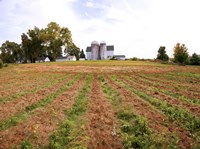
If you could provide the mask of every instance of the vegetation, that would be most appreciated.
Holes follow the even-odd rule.
[[[60,27],[59,24],[58,24],[54,22],[50,22],[47,26],[48,27],[40,29],[39,27],[34,27],[34,29],[29,29],[27,33],[22,33],[21,38],[21,44],[18,44],[14,42],[6,41],[0,48],[1,53],[0,56],[4,63],[9,63],[22,62],[27,63],[27,61],[31,61],[29,62],[34,63],[39,59],[45,57],[49,57],[51,61],[55,61],[57,57],[61,56],[63,48],[67,50],[64,51],[68,53],[68,54],[75,55],[77,60],[79,59],[79,55],[80,51],[78,47],[73,43],[72,38],[71,31],[66,27]]]
[[[180,67],[176,65],[163,65],[159,63],[136,61],[77,61],[79,62],[47,63],[16,65],[11,64],[8,68],[0,70],[0,80],[1,84],[0,103],[2,108],[0,110],[0,122],[1,138],[0,143],[2,148],[88,148],[95,148],[95,146],[107,146],[114,148],[119,144],[125,148],[200,148],[200,118],[199,107],[200,91],[199,87],[200,83],[200,71],[199,66],[190,66]]]
[[[193,53],[190,59],[190,64],[193,65],[200,65],[200,56],[199,56],[195,53]]]
[[[0,70],[3,66],[3,62],[0,58]]]
[[[157,59],[164,61],[168,61],[169,59],[168,55],[166,54],[165,47],[164,46],[160,46],[160,47],[158,51]]]
[[[182,65],[187,63],[188,61],[189,55],[187,51],[188,50],[186,46],[184,45],[186,44],[183,44],[177,43],[175,47],[174,48],[174,58],[175,62],[176,62]]]

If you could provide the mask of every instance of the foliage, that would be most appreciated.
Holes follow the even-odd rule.
[[[4,67],[3,66],[3,62],[0,58],[0,68]]]
[[[134,57],[129,60],[136,61],[139,59],[137,57]]]
[[[76,58],[76,60],[79,60],[80,56],[80,48],[78,48],[73,42],[71,46],[70,45],[67,51],[68,54],[70,55],[74,55]]]
[[[88,99],[87,95],[91,88],[92,75],[88,75],[86,79],[86,81],[82,89],[76,98],[73,107],[68,110],[67,110],[66,114],[67,118],[60,126],[60,128],[49,137],[49,143],[48,148],[56,148],[54,149],[60,148],[64,148],[70,146],[69,148],[77,148],[84,149],[86,148],[84,144],[82,142],[77,140],[78,135],[76,135],[82,133],[83,136],[83,130],[80,130],[84,127],[84,123],[85,123],[83,119],[81,119],[81,115],[83,115],[86,111],[87,109]]]
[[[0,49],[1,53],[0,56],[3,62],[6,63],[13,63],[19,61],[21,61],[23,56],[23,52],[20,46],[19,44],[18,46],[18,44],[14,42],[7,41],[1,45]]]
[[[25,140],[21,142],[21,149],[32,149],[33,148],[29,141]]]
[[[189,55],[187,51],[188,50],[185,45],[186,44],[182,44],[182,45],[179,43],[178,42],[174,48],[174,59],[176,63],[182,64],[186,64],[188,61],[188,59]]]
[[[168,61],[169,59],[168,55],[166,54],[165,47],[164,46],[160,46],[160,47],[158,51],[157,59],[164,61]]]
[[[83,49],[82,49],[80,53],[80,58],[84,58],[85,60],[85,55]]]
[[[193,65],[200,65],[200,56],[195,53],[193,53],[190,59],[190,64]]]

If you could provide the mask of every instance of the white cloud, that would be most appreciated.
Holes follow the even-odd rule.
[[[156,57],[159,46],[166,46],[167,52],[171,57],[173,46],[178,42],[185,43],[189,50],[190,54],[194,52],[200,53],[200,44],[199,40],[200,30],[199,31],[200,21],[197,20],[200,17],[199,0],[169,0],[165,1],[157,0],[127,0],[119,1],[105,0],[101,1],[93,0],[51,0],[53,1],[45,0],[36,0],[32,1],[20,0],[10,0],[8,1],[4,0],[0,2],[0,31],[1,29],[0,43],[1,43],[8,39],[14,41],[20,42],[21,33],[35,26],[41,27],[45,27],[49,22],[54,21],[61,25],[69,28],[72,32],[74,42],[82,49],[84,49],[94,40],[100,41],[105,40],[109,44],[115,45],[115,54],[124,54],[128,57],[136,56],[142,58],[154,58]],[[75,3],[80,7],[74,8]]]

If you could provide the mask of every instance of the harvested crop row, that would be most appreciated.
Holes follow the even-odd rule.
[[[138,76],[146,79],[153,82],[159,82],[161,84],[168,85],[172,85],[172,87],[178,88],[185,89],[191,92],[198,93],[200,93],[199,85],[195,84],[185,84],[184,82],[178,83],[174,82],[176,81],[171,81],[161,76],[157,77],[159,76],[154,77],[154,76],[147,75],[149,76],[143,75],[139,74],[141,75],[138,75]]]
[[[16,126],[11,128],[8,130],[3,132],[2,138],[3,138],[0,142],[0,144],[2,140],[3,145],[6,147],[11,147],[14,143],[17,147],[23,139],[30,142],[34,148],[40,148],[46,144],[48,143],[48,138],[51,133],[57,129],[59,123],[65,119],[65,117],[64,110],[69,109],[74,104],[74,100],[78,93],[82,87],[85,79],[84,75],[80,80],[80,76],[77,82],[75,82],[64,89],[63,92],[54,99],[53,102],[43,108],[37,109],[34,113],[29,121],[25,121],[24,123],[20,123]]]
[[[200,117],[200,106],[189,103],[184,100],[180,100],[180,98],[175,98],[172,96],[171,96],[164,94],[166,92],[155,87],[150,86],[147,82],[146,84],[145,82],[138,79],[134,79],[127,77],[122,77],[124,81],[130,85],[135,87],[136,88],[141,90],[139,91],[145,90],[145,93],[150,96],[157,98],[158,98],[165,101],[178,108],[181,107],[193,113],[193,115],[198,116]]]
[[[59,95],[66,89],[70,86],[74,84],[80,77],[80,75],[76,75],[74,78],[66,83],[63,83],[64,85],[60,87],[61,88],[55,90],[55,91],[50,93],[49,95],[45,97],[41,100],[40,101],[33,104],[27,107],[26,108],[24,111],[22,111],[18,114],[11,117],[5,121],[0,123],[0,130],[4,130],[10,127],[15,125],[21,121],[25,119],[27,119],[28,116],[34,113],[32,112],[38,108],[41,108],[49,104],[50,103]]]
[[[70,109],[66,109],[65,116],[66,117],[64,121],[60,124],[60,126],[49,138],[49,143],[47,148],[86,148],[86,145],[85,140],[87,140],[86,131],[85,133],[86,117],[85,119],[86,110],[88,109],[88,105],[89,99],[88,95],[91,91],[91,84],[93,77],[93,75],[89,74],[91,75],[87,75],[85,82],[82,89],[80,91],[76,97],[73,105]]]
[[[146,119],[143,117],[139,115],[134,111],[134,107],[132,106],[128,103],[123,101],[121,96],[119,92],[115,89],[113,88],[105,81],[103,76],[102,75],[100,79],[101,81],[101,85],[103,89],[105,97],[112,103],[114,109],[117,114],[120,121],[120,126],[121,132],[119,133],[117,129],[115,133],[114,131],[114,135],[120,135],[122,139],[123,143],[123,148],[167,148],[176,148],[176,143],[177,139],[173,136],[167,136],[167,137],[160,134],[154,132],[148,127],[148,123]]]
[[[173,86],[173,84],[164,84],[163,86],[163,83],[158,81],[157,82],[148,80],[147,78],[144,78],[133,76],[130,77],[137,82],[142,82],[142,84],[148,84],[148,86],[151,86],[158,89],[159,91],[163,93],[179,99],[189,103],[194,104],[200,105],[200,95],[199,93],[195,93],[190,91],[185,91],[185,90],[180,88],[180,87],[178,88]]]
[[[18,114],[25,109],[33,104],[34,104],[40,101],[50,94],[54,92],[62,86],[68,82],[70,76],[68,75],[57,82],[57,80],[52,84],[50,84],[45,88],[29,94],[27,94],[24,96],[15,100],[8,102],[0,104],[4,106],[0,109],[0,121],[5,121],[5,120],[10,118],[8,117],[14,116]]]
[[[35,89],[42,87],[40,86],[45,86],[47,83],[54,82],[54,80],[56,80],[60,78],[63,78],[64,76],[64,75],[62,76],[58,75],[60,76],[52,76],[40,77],[34,76],[33,78],[35,79],[28,80],[24,80],[21,85],[16,86],[14,85],[10,87],[10,88],[6,90],[2,90],[0,93],[0,102],[8,101],[12,100],[12,97],[20,97],[23,93],[23,95],[29,92],[31,92],[31,90],[37,90]]]
[[[112,108],[112,105],[102,96],[103,92],[101,88],[100,83],[97,78],[97,75],[95,75],[94,78],[91,91],[90,100],[87,114],[88,126],[86,126],[87,130],[86,129],[86,133],[89,138],[87,146],[87,148],[93,149],[91,148],[122,148],[121,142],[119,137],[117,135],[113,135],[114,130],[115,132],[115,127],[118,126],[117,118]]]
[[[17,91],[13,91],[17,93],[13,94],[10,94],[10,96],[2,98],[0,98],[0,104],[6,104],[6,103],[11,101],[11,102],[19,98],[26,95],[39,91],[42,89],[48,88],[49,87],[64,80],[66,77],[67,76],[64,76],[60,77],[50,78],[44,83],[43,81],[43,84],[41,79],[41,83],[39,83],[35,86],[26,86],[21,90]]]
[[[10,80],[6,80],[8,81],[4,83],[2,87],[3,92],[4,91],[8,90],[12,87],[21,87],[23,85],[29,84],[29,82],[32,83],[32,82],[36,82],[36,80],[48,80],[48,78],[52,78],[60,76],[61,77],[65,74],[61,74],[47,73],[36,73],[34,72],[30,74],[26,74],[26,76],[23,76],[23,74],[19,74],[19,78],[17,78],[13,80],[12,79]],[[45,78],[44,76],[45,74]]]
[[[193,144],[193,140],[188,131],[178,126],[177,126],[169,121],[168,117],[165,115],[156,110],[150,105],[141,98],[135,94],[134,94],[130,91],[124,88],[124,85],[120,84],[118,80],[117,81],[115,76],[111,76],[111,78],[106,77],[106,80],[108,83],[110,85],[119,92],[122,97],[123,102],[124,102],[134,107],[134,108],[137,113],[138,114],[146,118],[147,118],[149,127],[153,130],[158,133],[163,134],[167,136],[169,135],[173,135],[172,133],[174,132],[178,137],[179,138],[179,142],[178,143],[180,147],[185,148],[185,147],[190,148]]]

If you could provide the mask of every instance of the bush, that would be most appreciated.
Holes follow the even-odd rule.
[[[137,57],[134,57],[129,60],[136,61],[139,59]]]
[[[3,62],[0,58],[0,68],[4,67],[3,66]]]

